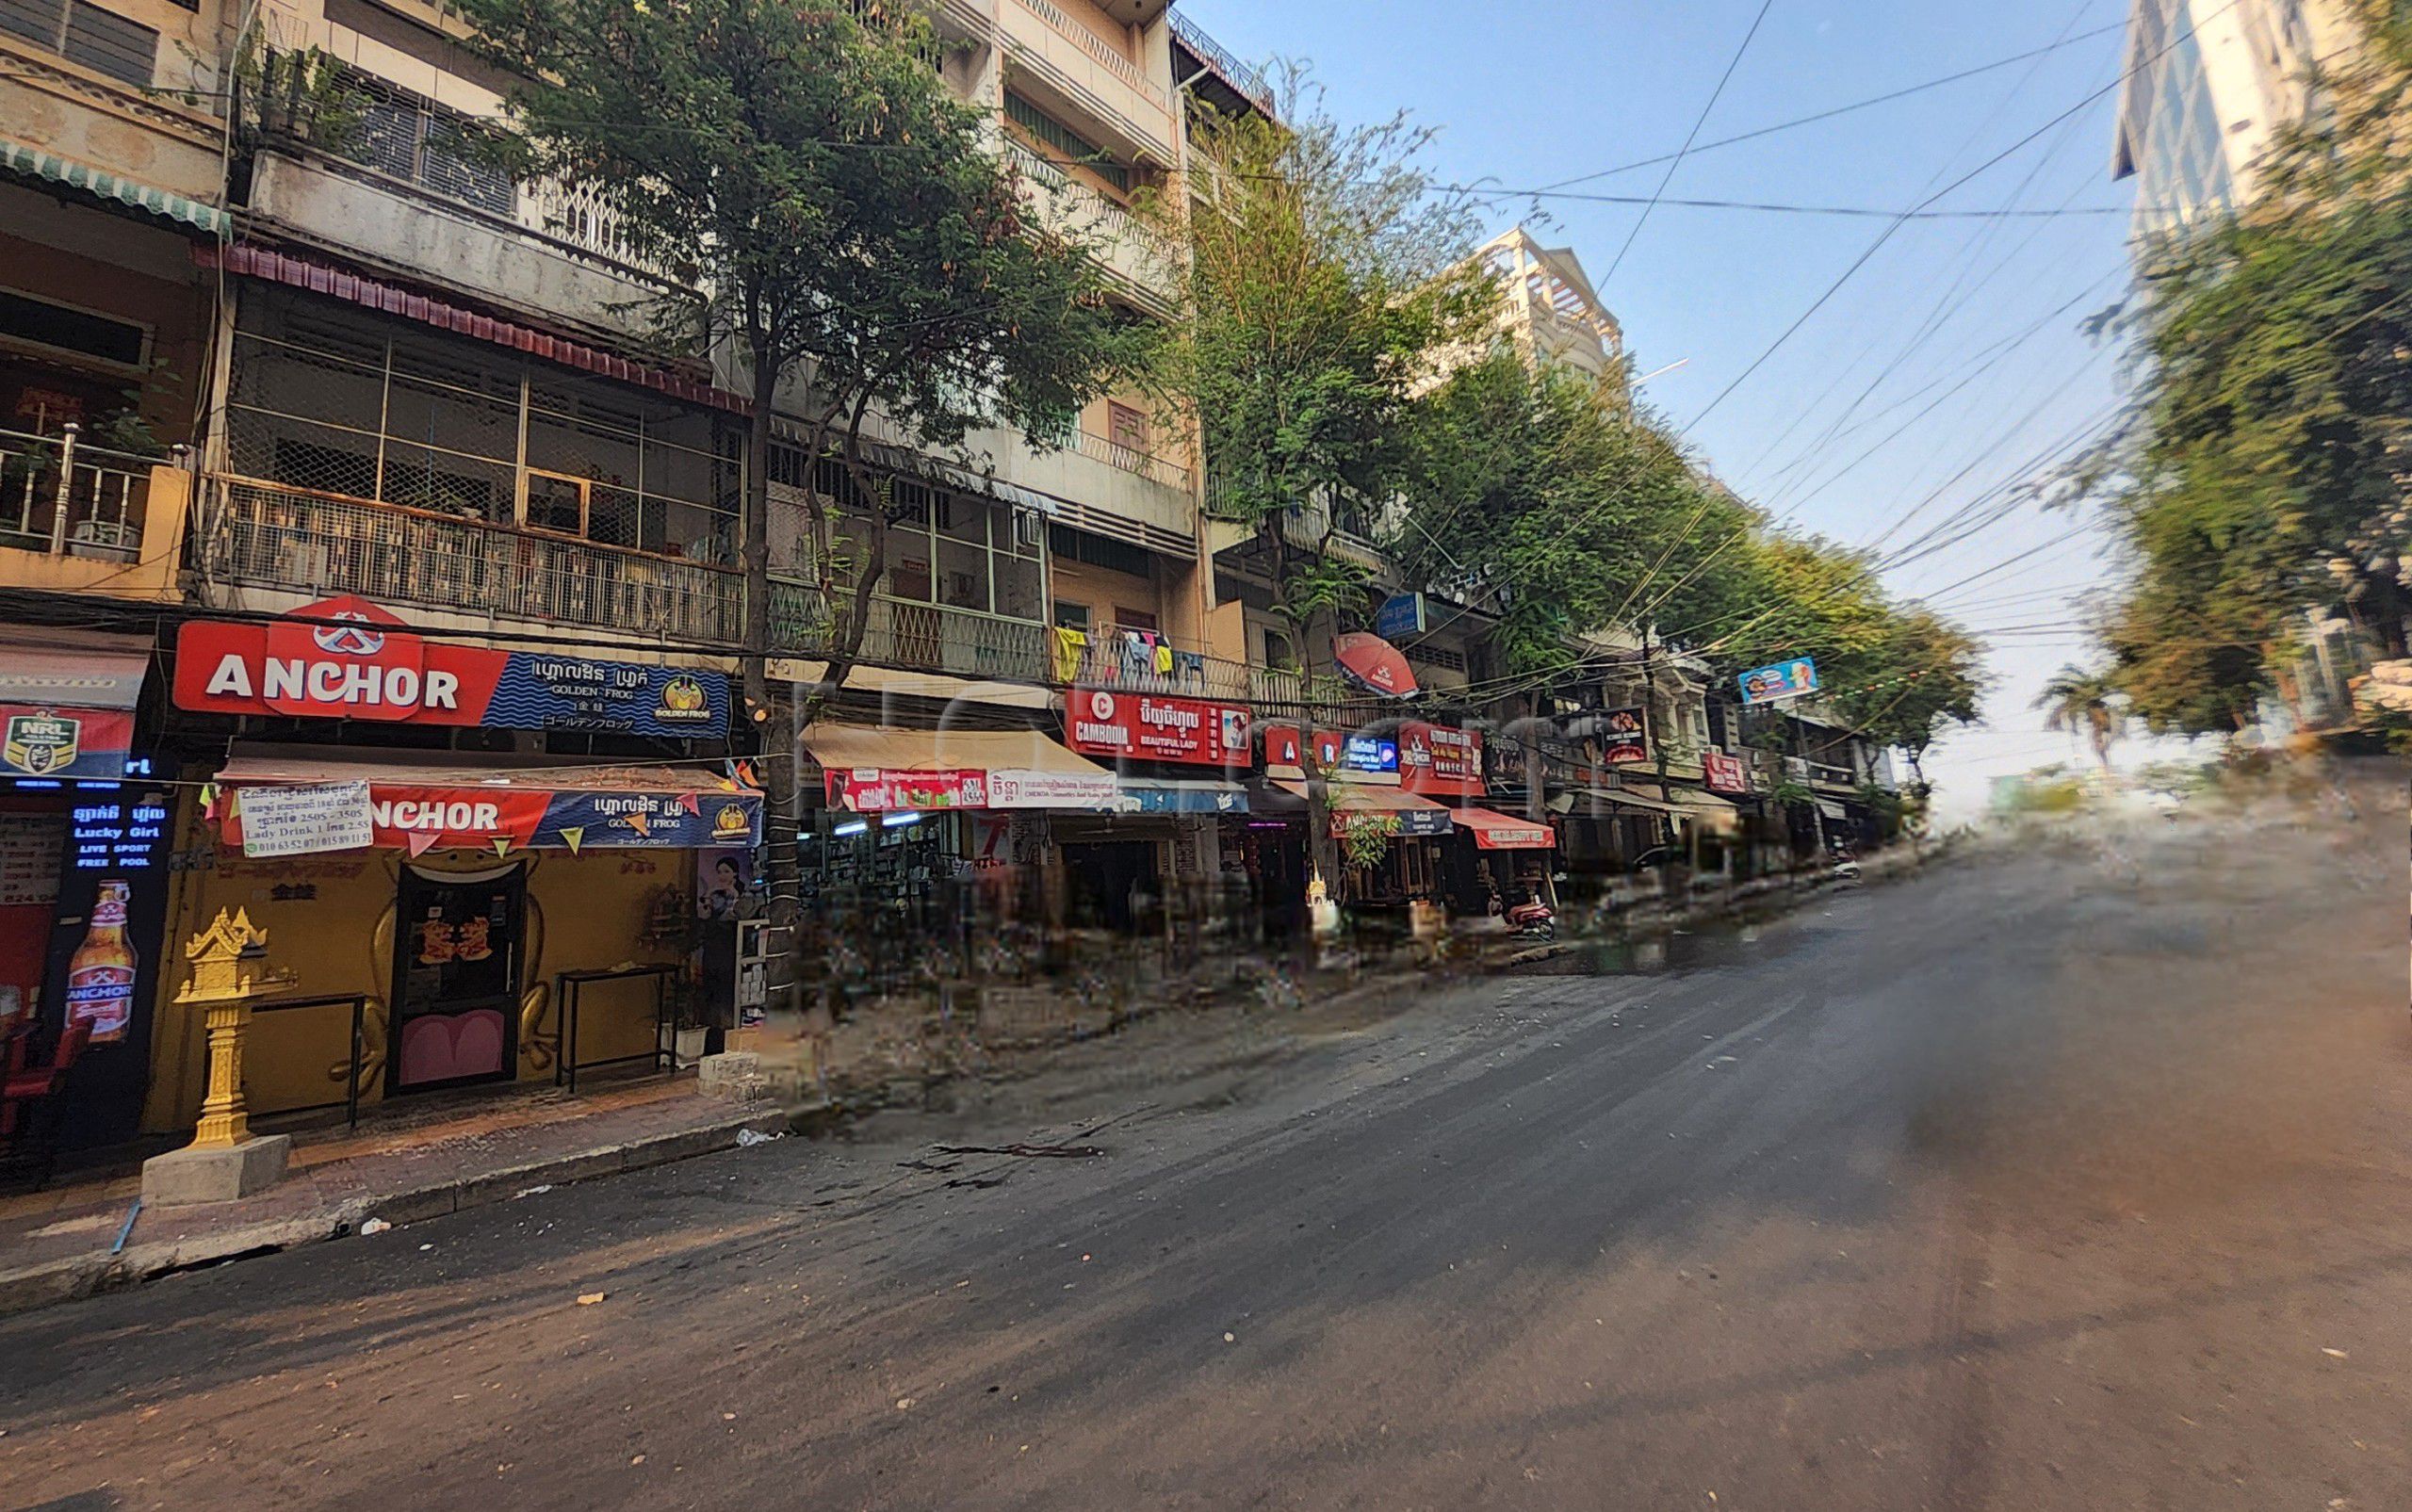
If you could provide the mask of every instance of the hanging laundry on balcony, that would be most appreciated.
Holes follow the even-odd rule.
[[[1168,644],[1158,642],[1152,648],[1152,671],[1160,676],[1170,676],[1174,669],[1174,652]]]
[[[1205,682],[1206,665],[1204,657],[1200,652],[1178,651],[1173,654],[1173,671],[1176,681],[1184,688],[1202,690]]]
[[[1154,664],[1152,636],[1144,632],[1123,630],[1122,659],[1124,675],[1142,681],[1152,675]]]
[[[1078,679],[1088,642],[1086,632],[1071,627],[1057,627],[1052,631],[1051,664],[1055,681],[1068,685]]]

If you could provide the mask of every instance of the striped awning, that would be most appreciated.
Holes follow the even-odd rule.
[[[0,138],[0,169],[49,182],[214,235],[224,235],[229,222],[223,211],[151,186],[145,185],[6,138]]]

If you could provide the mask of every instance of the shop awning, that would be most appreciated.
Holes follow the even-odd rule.
[[[1551,800],[1548,805],[1553,812],[1565,815],[1588,809],[1594,802],[1606,806],[1685,818],[1688,811],[1686,805],[1646,797],[1619,789],[1581,789],[1563,792]]]
[[[0,638],[0,774],[30,779],[113,779],[124,777],[134,732],[134,713],[151,660],[150,642],[140,638],[78,632],[29,630]]]
[[[1818,799],[1817,805],[1821,815],[1827,819],[1848,822],[1850,818],[1849,814],[1841,805],[1830,800]]]
[[[218,807],[222,837],[231,847],[242,843],[241,791],[253,788],[366,784],[373,845],[406,849],[414,855],[434,848],[521,849],[676,848],[755,845],[759,840],[762,794],[707,769],[494,761],[490,756],[446,762],[432,755],[384,762],[312,750],[249,753],[230,759],[215,780],[229,792]]]
[[[223,236],[229,224],[223,211],[166,190],[145,185],[9,139],[0,138],[0,168],[73,189],[213,235]]]
[[[746,398],[650,365],[633,361],[581,341],[516,324],[404,288],[263,247],[237,243],[195,245],[191,253],[198,266],[284,284],[517,350],[586,372],[665,393],[681,399],[738,414],[750,413],[751,403]]]
[[[1467,806],[1451,810],[1456,826],[1473,833],[1478,850],[1518,850],[1553,849],[1556,843],[1555,834],[1548,824],[1512,817],[1490,809]]]
[[[1113,770],[1085,759],[1037,730],[912,729],[830,723],[814,725],[803,738],[805,746],[822,769],[830,804],[857,812],[970,808],[1055,808],[1113,810],[1122,796]]]
[[[1327,803],[1335,833],[1354,823],[1376,819],[1397,821],[1399,835],[1414,837],[1444,836],[1452,829],[1451,810],[1438,803],[1397,789],[1335,781],[1327,785]],[[1282,781],[1275,785],[1302,799],[1308,795],[1306,783]]]

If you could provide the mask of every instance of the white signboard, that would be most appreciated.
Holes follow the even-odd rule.
[[[1005,769],[988,772],[988,805],[998,809],[1048,808],[1110,810],[1118,806],[1121,794],[1114,772],[1103,770],[1089,772]]]
[[[243,851],[246,857],[273,857],[367,848],[374,843],[368,784],[363,781],[314,786],[244,788],[239,794]]]

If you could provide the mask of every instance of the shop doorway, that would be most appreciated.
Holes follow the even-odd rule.
[[[1152,927],[1163,891],[1155,862],[1155,842],[1141,840],[1120,840],[1060,845],[1067,878],[1070,921],[1077,927],[1100,928],[1121,935],[1137,932],[1143,923]]]
[[[513,864],[473,873],[443,873],[404,867],[399,886],[387,1074],[389,1095],[508,1080],[516,1075],[516,1025],[524,953],[526,868]]]

